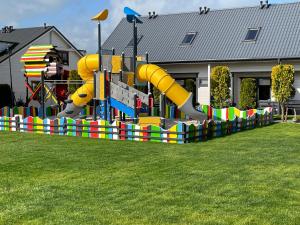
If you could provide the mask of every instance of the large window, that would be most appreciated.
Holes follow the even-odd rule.
[[[58,54],[62,61],[62,64],[65,65],[69,65],[69,52],[67,51],[59,51]]]

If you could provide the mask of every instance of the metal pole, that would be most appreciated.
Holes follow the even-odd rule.
[[[120,70],[119,77],[119,81],[123,82],[123,72],[124,71]]]
[[[11,108],[15,107],[14,106],[14,94],[13,90],[12,77],[12,72],[11,65],[12,67],[11,62],[11,51],[8,47],[7,51],[8,49],[9,57],[9,68],[10,82],[11,96],[10,95],[11,101]]]
[[[151,93],[148,93],[148,116],[151,116],[152,112],[152,107],[151,103],[152,103],[150,99],[151,99],[152,96]]]
[[[165,95],[163,92],[160,96],[160,117],[165,117]]]
[[[103,70],[102,59],[102,55],[101,38],[101,23],[102,22],[98,21],[98,62],[99,66],[98,70],[100,74]],[[97,76],[95,72],[94,74],[94,99],[93,104],[94,102],[93,116],[93,120],[95,121],[97,120],[96,109],[96,91],[97,87],[96,82],[97,84],[96,80]],[[100,84],[99,86],[99,92],[100,90]],[[106,106],[104,103],[104,107]],[[105,117],[106,119],[106,114]]]
[[[122,61],[121,64],[121,70],[124,71],[125,65],[125,54],[123,51],[121,54]]]
[[[133,121],[135,125],[137,122],[137,113],[138,115],[137,110],[137,99],[138,97],[136,93],[134,93],[134,116]]]
[[[97,74],[95,70],[94,73],[94,79],[93,83],[94,87],[93,106],[93,120],[95,121],[97,120],[96,109],[96,100],[97,102],[96,97],[96,84]]]
[[[107,77],[107,70],[104,70],[104,120],[107,120],[107,98],[106,93]]]
[[[27,87],[26,89],[26,105],[27,107],[29,96],[29,92]],[[26,82],[28,85],[28,78],[26,75]]]
[[[102,54],[101,39],[101,24],[99,20],[98,25],[98,50],[99,60],[98,58],[99,62],[99,71],[100,73],[103,69],[102,60]]]
[[[107,84],[106,91],[108,94],[109,97],[110,95],[110,82],[112,82],[112,73],[110,70],[108,73],[108,79]],[[112,118],[112,110],[111,110],[112,108],[109,101],[111,100],[107,99],[107,106],[109,115],[108,119],[111,124]]]
[[[147,90],[148,88],[147,92],[148,90],[148,95],[151,95],[151,84],[148,80],[147,85]],[[146,60],[146,64],[149,64],[149,55],[147,51],[145,55]]]
[[[41,76],[41,101],[42,115],[42,119],[45,119],[45,109],[44,111],[45,105],[45,99],[44,84],[45,84],[44,79],[44,73],[46,72],[42,71]]]
[[[136,67],[137,51],[137,33],[136,18],[134,18],[133,21],[133,37],[134,35],[133,40],[133,68],[134,76],[133,87],[136,88],[136,83],[135,85],[136,79]]]

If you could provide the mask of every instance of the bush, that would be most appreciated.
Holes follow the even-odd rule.
[[[240,98],[239,105],[242,110],[244,110],[251,109],[256,107],[256,91],[257,89],[256,84],[256,80],[252,78],[244,78],[241,83]]]
[[[295,73],[294,66],[290,65],[277,65],[272,68],[272,72],[271,76],[272,80],[272,92],[276,100],[279,104],[281,108],[282,116],[282,121],[287,120],[287,114],[286,105],[290,99],[294,97],[295,93],[295,90],[293,86],[294,80],[294,75]],[[285,113],[285,117],[284,119],[284,115]]]
[[[231,83],[230,76],[230,72],[228,67],[224,66],[217,66],[212,69],[211,76],[211,94],[213,99],[212,102],[213,107],[218,108],[228,107],[230,101],[228,101],[230,98],[230,81]]]
[[[68,78],[68,81],[72,81],[81,80],[81,78],[77,71],[78,70],[72,70],[71,69],[70,74]],[[82,85],[80,84],[68,84],[68,90],[69,94],[71,94],[75,93],[75,91]]]

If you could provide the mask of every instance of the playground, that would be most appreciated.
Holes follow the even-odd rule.
[[[128,22],[132,27],[132,39],[133,55],[116,55],[113,49],[108,52],[101,48],[101,25],[109,16],[108,10],[104,10],[91,19],[98,23],[98,54],[89,54],[81,58],[77,63],[78,73],[82,80],[73,81],[83,84],[72,94],[66,92],[67,85],[66,81],[69,71],[65,71],[60,57],[54,45],[32,45],[20,59],[24,66],[25,87],[31,95],[27,97],[26,102],[36,101],[40,104],[40,108],[24,108],[0,109],[0,130],[65,135],[117,140],[151,141],[169,143],[186,143],[203,141],[215,137],[219,137],[246,130],[269,125],[273,122],[273,111],[271,107],[256,109],[241,110],[235,107],[219,108],[214,108],[210,105],[199,105],[194,102],[193,93],[188,91],[180,84],[165,70],[157,65],[149,63],[149,56],[147,52],[143,55],[138,55],[138,25],[142,26],[141,15],[132,9],[125,7],[124,12]],[[154,106],[154,94],[155,90],[160,93],[159,98],[159,106]],[[87,115],[81,113],[88,108],[91,113]],[[171,106],[166,103],[171,102]]]
[[[169,145],[157,143],[121,142],[73,137],[51,136],[40,134],[32,134],[5,132],[0,132],[0,162],[1,172],[0,189],[1,193],[0,204],[0,224],[68,224],[72,225],[81,224],[120,224],[124,225],[187,224],[299,224],[299,170],[300,160],[298,152],[300,126],[293,124],[277,124],[198,144],[180,145]]]

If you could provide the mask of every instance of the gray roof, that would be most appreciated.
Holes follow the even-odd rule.
[[[300,58],[300,2],[296,3],[272,5],[268,8],[260,9],[259,6],[253,7],[219,10],[215,10],[201,15],[197,12],[165,15],[159,15],[154,19],[148,19],[148,17],[142,17],[143,24],[138,24],[138,34],[143,36],[138,45],[138,53],[141,54],[149,53],[149,61],[158,63],[179,62],[247,60],[290,58]],[[132,48],[127,46],[132,38],[132,26],[124,17],[103,45],[103,49],[108,49],[115,48],[117,54],[121,54],[122,50],[127,54],[132,54]],[[249,43],[244,41],[249,28],[257,28],[261,27],[260,33],[256,42]],[[189,46],[180,46],[186,33],[192,31],[198,32],[194,42]]]
[[[53,28],[53,27],[50,26],[45,28],[43,27],[26,28],[20,29],[15,29],[10,33],[1,33],[0,31],[0,41],[7,42],[11,42],[16,43],[16,45],[12,50],[12,54],[14,54],[22,49],[41,36]],[[0,63],[5,60],[8,57],[8,53],[4,55],[0,56]]]
[[[41,27],[25,28],[15,29],[10,33],[1,33],[1,30],[0,33],[0,42],[5,42],[16,43],[15,47],[12,50],[12,55],[18,52],[29,45],[34,41],[46,33],[53,29],[59,33],[80,55],[85,55],[75,47],[56,27],[52,26],[48,26],[46,27]],[[7,59],[9,54],[5,54],[0,56],[0,63]],[[44,43],[47,44],[49,43]]]

